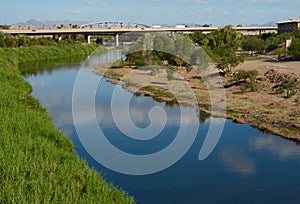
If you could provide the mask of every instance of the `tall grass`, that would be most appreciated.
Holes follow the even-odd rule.
[[[86,49],[87,53],[92,51],[92,46],[76,45],[74,47],[70,46],[62,47],[35,47],[15,49],[0,49],[0,187],[0,203],[133,203],[133,199],[123,192],[106,183],[98,174],[97,172],[89,168],[85,162],[79,159],[74,150],[73,144],[59,132],[55,129],[47,112],[39,103],[36,99],[30,96],[32,89],[30,85],[23,80],[21,73],[17,66],[18,64],[29,60],[44,59],[82,54],[82,50]]]

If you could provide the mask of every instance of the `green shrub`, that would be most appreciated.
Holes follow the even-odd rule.
[[[256,78],[257,78],[258,72],[257,70],[243,71],[245,70],[238,70],[237,72],[230,81],[231,82],[238,82],[238,81],[250,79],[251,82],[255,82]]]
[[[245,86],[241,86],[240,88],[241,94],[245,94],[247,90],[247,87]]]
[[[293,39],[292,43],[288,50],[288,53],[293,56],[299,60],[300,60],[300,38],[296,38],[294,39]]]
[[[246,71],[242,70],[238,70],[237,73],[236,72],[231,80],[229,80],[230,85],[227,85],[227,87],[229,87],[233,84],[242,84],[242,86],[240,88],[242,94],[249,90],[249,91],[254,92],[258,91],[258,86],[256,83],[256,79],[259,71],[255,70]],[[246,80],[250,80],[250,82],[248,81]]]
[[[256,92],[258,91],[258,86],[256,84],[252,83],[246,83],[246,84],[240,87],[241,93],[243,94],[247,92],[247,91]]]
[[[280,88],[285,89],[290,89],[295,87],[295,81],[290,79],[287,79],[279,85]]]
[[[248,83],[247,85],[246,83],[246,87],[249,89],[250,89],[251,92],[257,92],[258,90],[258,86],[256,84],[252,83]]]
[[[124,61],[119,60],[115,62],[111,65],[111,68],[123,68],[129,65],[128,64],[128,63]]]

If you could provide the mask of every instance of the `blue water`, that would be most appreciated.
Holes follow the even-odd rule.
[[[211,118],[207,118],[203,124],[198,121],[189,121],[184,125],[187,127],[197,125],[199,128],[197,136],[188,152],[175,164],[163,171],[148,175],[134,176],[118,173],[103,166],[89,155],[81,143],[74,125],[72,115],[72,96],[74,84],[79,70],[82,66],[87,76],[83,87],[88,89],[91,80],[99,77],[92,73],[93,65],[115,60],[120,53],[111,50],[107,55],[95,56],[77,63],[61,65],[49,72],[40,72],[35,75],[27,76],[26,80],[33,86],[33,94],[48,111],[56,127],[74,142],[78,155],[87,161],[90,166],[98,171],[107,181],[124,190],[134,197],[137,203],[300,203],[299,191],[300,187],[300,148],[295,142],[289,141],[273,135],[263,133],[249,125],[238,125],[227,119],[222,137],[214,150],[206,160],[199,161],[198,156],[207,132]],[[159,106],[165,110],[167,117],[166,126],[158,136],[148,141],[135,140],[127,137],[117,128],[111,113],[111,96],[116,86],[102,79],[95,95],[95,108],[99,126],[109,142],[122,151],[138,155],[148,155],[159,151],[167,147],[175,138],[180,125],[180,107],[176,106],[171,107],[144,96],[135,96],[125,90],[121,91],[121,96],[131,96],[130,107],[130,116],[137,127],[144,128],[150,126],[149,113],[150,107]],[[82,111],[82,126],[88,129],[91,116]],[[122,98],[120,98],[120,108],[122,108]],[[82,98],[84,104],[84,94]]]

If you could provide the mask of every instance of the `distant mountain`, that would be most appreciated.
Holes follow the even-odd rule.
[[[62,25],[67,28],[70,27],[70,23],[72,25],[77,25],[79,26],[90,22],[73,21],[66,20],[62,21],[63,20],[50,21],[52,20],[46,21],[40,21],[33,19],[32,19],[25,22],[18,23],[15,25],[28,26],[39,28],[55,28]]]

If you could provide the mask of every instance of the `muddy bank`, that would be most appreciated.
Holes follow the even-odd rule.
[[[300,67],[300,62],[278,62],[261,59],[261,60],[245,62],[234,69],[234,71],[239,70],[252,70],[254,69],[258,71],[257,81],[258,91],[241,93],[240,86],[234,86],[224,89],[226,96],[226,114],[220,114],[211,111],[211,101],[207,89],[207,85],[196,71],[186,72],[184,68],[178,68],[172,78],[172,80],[166,80],[167,73],[161,70],[154,73],[150,70],[137,70],[130,68],[121,68],[109,69],[109,64],[96,66],[94,72],[99,75],[124,81],[125,83],[124,88],[132,92],[143,94],[158,98],[164,101],[174,101],[172,94],[176,95],[177,102],[181,105],[195,105],[195,99],[201,112],[210,114],[216,117],[225,117],[232,120],[237,123],[246,124],[250,124],[254,127],[266,132],[274,134],[292,140],[300,141]],[[294,81],[291,90],[295,90],[292,94],[286,89],[277,89],[286,81]],[[159,91],[155,91],[141,88],[148,84],[151,88],[164,87]],[[231,77],[221,77],[223,85],[228,83]],[[164,90],[173,90],[171,95],[164,93]],[[187,90],[192,90],[192,94]]]

